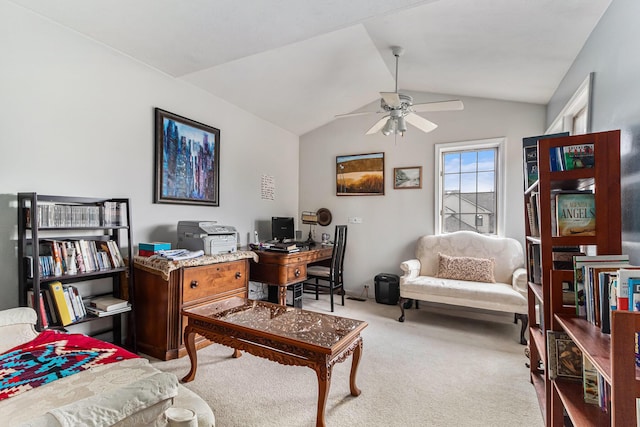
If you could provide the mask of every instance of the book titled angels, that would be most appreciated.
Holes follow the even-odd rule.
[[[557,236],[591,236],[595,235],[596,227],[596,218],[595,195],[589,192],[582,192],[578,193],[558,193],[556,196],[556,212]]]

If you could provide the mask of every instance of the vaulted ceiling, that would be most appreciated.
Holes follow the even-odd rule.
[[[399,45],[406,49],[400,60],[399,89],[404,90],[489,98],[546,104],[611,0],[263,0],[55,0],[10,0],[22,6],[174,77],[191,83],[297,135],[301,135],[333,120],[335,115],[357,110],[379,98],[379,91],[394,91],[395,61],[389,47]]]

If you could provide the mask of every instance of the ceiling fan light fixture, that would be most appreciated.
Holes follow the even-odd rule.
[[[382,133],[386,136],[396,132],[397,125],[395,120],[393,117],[389,117],[389,118],[386,123],[382,130]]]
[[[395,132],[403,134],[407,131],[407,125],[404,117],[402,116],[401,116],[397,118],[397,131]]]

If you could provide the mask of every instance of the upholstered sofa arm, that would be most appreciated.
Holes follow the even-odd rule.
[[[528,294],[527,283],[527,273],[525,268],[519,268],[514,271],[512,278],[512,285],[514,288],[516,290],[526,298]]]
[[[402,262],[400,265],[401,270],[405,272],[404,273],[401,279],[412,279],[418,277],[420,272],[421,264],[418,259],[412,259]]]
[[[34,339],[38,334],[34,327],[37,319],[36,313],[33,309],[25,307],[18,307],[0,311],[0,354],[14,347]]]

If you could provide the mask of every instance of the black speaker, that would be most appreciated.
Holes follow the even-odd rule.
[[[399,276],[394,274],[382,273],[375,276],[375,294],[376,302],[382,304],[395,305],[398,303],[400,295],[399,290]]]

